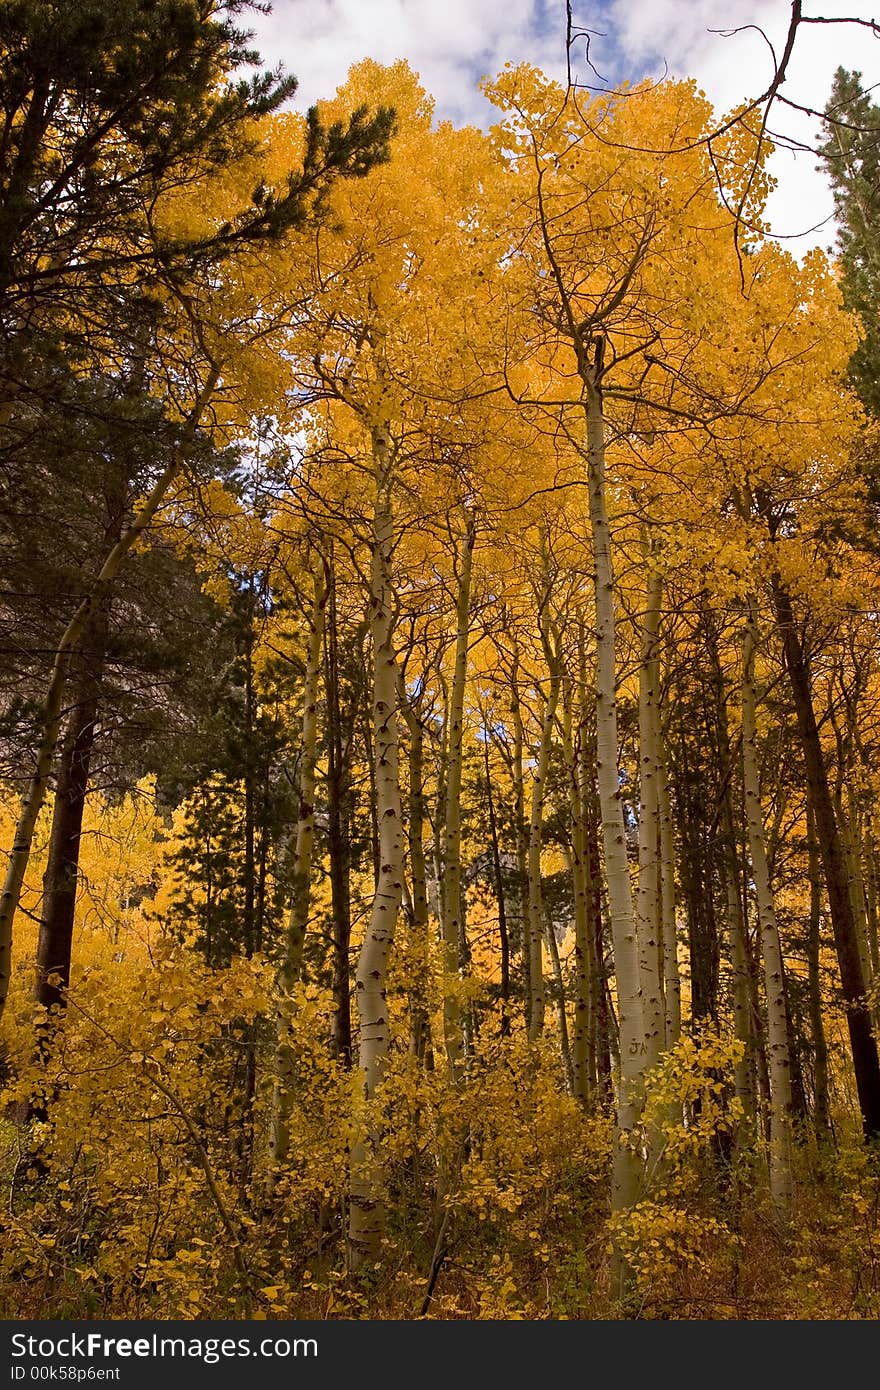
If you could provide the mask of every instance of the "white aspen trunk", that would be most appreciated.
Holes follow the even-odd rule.
[[[453,991],[460,972],[460,940],[463,928],[462,914],[463,908],[461,874],[461,802],[464,704],[470,629],[470,596],[475,529],[473,518],[469,517],[459,557],[458,591],[456,606],[456,648],[448,715],[447,757],[441,921],[444,953],[444,968],[449,985],[444,992],[443,1014],[445,1047],[450,1078],[457,1084],[460,1080],[463,1066],[464,1032],[461,1006]]]
[[[560,1048],[566,1092],[570,1095],[575,1094],[574,1070],[566,1005],[565,991],[558,945],[553,923],[548,913],[544,910],[544,933],[553,979]]]
[[[535,1042],[543,1030],[546,998],[543,970],[543,902],[541,868],[544,800],[556,710],[561,682],[561,673],[554,653],[548,695],[544,710],[538,760],[533,774],[528,841],[528,915],[527,919],[529,950],[529,1042]]]
[[[433,903],[439,926],[439,937],[442,955],[444,902],[443,889],[443,850],[446,798],[446,787],[449,723],[449,691],[441,670],[437,671],[438,688],[442,697],[443,713],[441,732],[436,759],[436,789],[433,802],[434,814],[431,820],[433,831],[431,847],[431,858],[433,873]]]
[[[770,1090],[770,1128],[769,1161],[771,1195],[778,1214],[783,1220],[788,1216],[793,1192],[791,1164],[791,1072],[784,983],[784,966],[766,855],[760,794],[756,739],[756,693],[754,673],[754,658],[757,641],[757,629],[754,600],[749,598],[742,649],[742,746],[745,810],[761,941],[767,1013],[768,1066]]]
[[[11,976],[11,952],[14,921],[29,860],[35,826],[45,798],[62,719],[62,708],[71,654],[120,569],[126,556],[149,525],[183,466],[187,450],[195,435],[204,411],[219,379],[220,366],[212,368],[184,423],[179,444],[128,528],[110,550],[91,587],[70,620],[56,649],[50,678],[37,721],[38,741],[35,767],[19,813],[0,899],[0,1018],[5,1007]]]
[[[665,746],[661,728],[660,733],[658,773],[658,794],[659,808],[661,924],[662,929],[665,1026],[666,1047],[672,1047],[678,1041],[681,1031],[681,990],[675,910],[675,854]]]
[[[619,754],[616,691],[616,638],[614,576],[606,497],[604,419],[600,391],[585,372],[589,511],[593,546],[597,660],[596,699],[598,783],[608,901],[617,986],[620,1068],[612,1181],[612,1211],[618,1214],[630,1209],[638,1199],[642,1173],[642,1162],[631,1141],[642,1110],[641,1082],[648,1049],[641,1011],[638,950],[618,766]],[[618,1250],[614,1255],[613,1281],[622,1295],[631,1285],[632,1273]]]
[[[747,927],[743,901],[739,841],[734,818],[731,789],[733,755],[729,737],[724,677],[713,645],[712,662],[715,674],[716,720],[721,754],[728,770],[722,794],[722,824],[724,840],[721,868],[726,900],[725,929],[732,979],[732,1000],[735,1036],[742,1044],[742,1055],[735,1067],[735,1092],[743,1107],[743,1118],[749,1132],[753,1132],[756,1117],[758,1060],[763,1051],[758,1019],[752,1015],[752,974],[748,952]],[[744,1137],[741,1126],[737,1133],[737,1143]]]
[[[585,1104],[590,1098],[594,1082],[593,1034],[594,1030],[593,1010],[595,962],[595,944],[590,918],[590,891],[588,855],[580,781],[580,758],[575,747],[572,729],[574,697],[571,682],[567,681],[563,694],[563,719],[562,724],[563,750],[569,781],[569,803],[572,831],[572,845],[570,864],[573,885],[574,913],[575,994],[572,1051],[572,1090],[577,1099]]]
[[[410,871],[412,886],[410,932],[417,973],[411,1000],[411,1052],[421,1064],[428,1058],[430,1045],[430,1022],[428,1008],[429,974],[429,912],[427,872],[423,839],[425,816],[424,775],[424,742],[422,725],[417,712],[407,701],[402,679],[398,679],[399,707],[406,723],[409,736],[409,815],[407,833]]]
[[[387,964],[402,898],[404,851],[399,773],[398,672],[394,643],[394,598],[391,579],[393,524],[391,489],[393,462],[388,426],[376,426],[371,430],[376,477],[376,496],[373,521],[370,609],[370,626],[373,656],[373,737],[379,847],[379,870],[370,919],[367,926],[356,973],[356,998],[358,1018],[358,1066],[361,1097],[369,1103],[380,1088],[389,1042],[389,1025],[386,998]],[[385,1220],[381,1137],[369,1121],[361,1115],[361,1132],[351,1151],[349,1235],[349,1263],[352,1270],[379,1259]]]
[[[513,729],[512,774],[514,797],[517,873],[516,895],[519,944],[522,969],[522,995],[527,1032],[530,1024],[531,980],[529,936],[528,885],[528,838],[525,825],[524,750],[524,732],[519,698],[518,681],[519,670],[518,651],[515,650],[511,673],[511,717]]]
[[[732,866],[725,865],[723,874],[727,908],[726,913],[727,941],[732,973],[732,996],[735,1036],[743,1045],[743,1054],[735,1067],[734,1086],[743,1108],[743,1116],[747,1123],[754,1120],[755,1098],[750,1057],[755,1041],[751,1024],[750,975],[745,942],[745,925],[742,902]]]
[[[516,838],[516,890],[514,894],[513,930],[514,944],[520,953],[521,1000],[523,1004],[525,1031],[528,1031],[528,1011],[531,997],[530,966],[528,959],[528,835],[525,829],[525,780],[523,770],[524,743],[523,716],[520,707],[519,677],[520,671],[520,650],[514,644],[512,662],[510,666],[510,725],[513,729],[513,747],[510,753],[510,778],[513,784],[513,804],[514,834]]]
[[[315,814],[314,802],[318,733],[318,690],[328,589],[327,574],[322,564],[313,573],[314,597],[310,616],[303,689],[299,766],[298,811],[291,880],[292,893],[283,946],[283,954],[277,977],[275,1073],[270,1124],[270,1160],[273,1168],[285,1159],[289,1150],[289,1127],[295,1071],[295,1059],[291,1036],[293,1017],[293,991],[300,978],[304,941],[309,919],[312,858]]]
[[[665,1016],[660,967],[662,948],[659,887],[660,815],[659,775],[660,755],[659,683],[659,640],[662,575],[652,568],[646,577],[645,602],[639,675],[640,798],[638,849],[639,874],[636,907],[636,924],[639,946],[639,971],[643,1024],[647,1052],[644,1065],[652,1067],[665,1047]],[[646,560],[650,565],[650,550],[645,546]]]

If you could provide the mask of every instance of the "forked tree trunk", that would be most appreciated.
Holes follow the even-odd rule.
[[[398,669],[394,643],[395,603],[392,582],[393,516],[391,495],[393,468],[392,447],[387,427],[377,426],[371,431],[376,484],[373,524],[370,605],[370,623],[373,657],[373,737],[379,852],[378,880],[357,968],[358,1058],[360,1098],[369,1106],[381,1084],[390,1038],[386,993],[388,960],[402,898],[404,862],[404,846],[399,771]],[[359,1113],[359,1133],[351,1151],[349,1236],[349,1262],[352,1270],[379,1259],[385,1222],[384,1169],[381,1139],[371,1115]]]

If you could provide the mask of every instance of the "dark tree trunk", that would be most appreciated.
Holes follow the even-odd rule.
[[[674,776],[674,783],[680,838],[680,880],[687,919],[691,976],[691,1005],[693,1021],[716,1020],[719,964],[719,948],[711,855],[706,840],[706,830],[710,820],[706,799],[709,770],[691,747],[683,729]]]
[[[97,671],[93,666],[93,673],[78,682],[74,690],[75,702],[70,714],[56,775],[56,787],[47,865],[43,881],[43,908],[37,947],[36,1003],[48,1008],[63,1008],[70,977],[71,953],[77,892],[79,855],[83,819],[98,712]]]
[[[47,865],[43,882],[43,909],[37,945],[35,999],[38,1005],[63,1008],[69,983],[82,826],[98,717],[108,637],[110,600],[106,593],[96,605],[83,631],[79,651],[73,654],[70,685],[72,705],[57,767],[56,788]],[[123,529],[126,501],[125,475],[114,470],[107,477],[104,489],[106,512],[103,541],[105,547],[117,544]],[[38,1028],[38,1051],[46,1046],[46,1038]]]
[[[843,993],[846,1006],[848,1028],[864,1135],[869,1140],[880,1137],[880,1062],[870,1014],[865,997],[865,984],[848,882],[848,870],[834,810],[812,698],[811,683],[806,658],[795,624],[790,596],[777,577],[773,584],[773,597],[793,699],[826,888]]]

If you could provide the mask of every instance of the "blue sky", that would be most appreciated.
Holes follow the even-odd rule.
[[[248,18],[266,62],[281,62],[300,79],[297,106],[333,93],[353,63],[368,55],[384,63],[407,58],[436,102],[438,116],[487,126],[497,115],[477,90],[480,77],[497,73],[506,61],[529,61],[554,76],[564,75],[565,0],[274,0],[273,14]],[[612,82],[652,75],[694,76],[720,112],[765,88],[773,67],[767,41],[781,52],[791,7],[786,0],[574,0],[575,23],[594,31],[590,53],[596,68]],[[825,102],[836,65],[862,70],[866,83],[880,83],[880,41],[856,25],[805,26],[800,31],[784,92],[789,99],[821,109]],[[778,150],[771,168],[779,184],[767,208],[773,228],[796,255],[813,245],[828,246],[834,235],[831,195],[812,154]],[[817,123],[780,106],[775,115],[776,129],[800,142],[816,143]],[[869,18],[872,10],[863,0],[817,0],[805,13]],[[581,43],[574,50],[573,63],[581,78],[589,77]],[[743,29],[726,37],[715,30]]]

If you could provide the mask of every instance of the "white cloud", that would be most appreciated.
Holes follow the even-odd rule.
[[[344,80],[350,65],[368,56],[384,63],[406,58],[435,99],[440,117],[486,125],[492,120],[492,109],[476,88],[480,76],[497,74],[506,61],[527,59],[548,71],[559,70],[563,57],[564,29],[541,36],[538,0],[311,0],[275,0],[273,15],[264,18],[256,14],[248,18],[266,62],[282,61],[300,82],[296,105],[304,107],[320,97],[331,95]]]
[[[663,59],[674,76],[694,75],[720,114],[748,96],[758,96],[768,87],[774,69],[768,39],[778,59],[784,48],[791,7],[782,0],[700,0],[684,5],[674,0],[613,0],[612,13],[621,48],[625,51],[629,76],[661,72]],[[880,81],[880,43],[867,28],[854,24],[800,25],[781,95],[790,101],[822,111],[828,97],[835,69],[839,66],[862,71],[866,86]],[[779,184],[766,209],[773,230],[796,255],[815,245],[826,246],[834,241],[833,204],[830,188],[811,149],[794,151],[778,145],[770,167]],[[813,148],[819,137],[819,123],[780,103],[773,108],[771,130]],[[805,6],[805,13],[819,13],[828,18],[872,18],[870,7],[862,0],[823,0],[815,6]]]
[[[477,88],[479,76],[497,73],[506,61],[529,61],[558,77],[562,73],[565,6],[558,0],[376,0],[275,0],[273,15],[248,17],[266,62],[281,62],[300,79],[296,105],[302,108],[337,89],[351,64],[368,55],[384,63],[406,57],[435,99],[439,116],[486,125],[496,118]],[[575,13],[606,37],[594,37],[592,55],[597,67],[615,80],[661,74],[664,62],[673,76],[694,76],[720,112],[768,86],[773,60],[759,27],[781,54],[791,7],[783,0],[611,0],[600,11],[588,0],[582,0]],[[839,65],[862,70],[866,84],[880,82],[880,45],[863,26],[804,24],[799,30],[783,93],[789,99],[821,110],[828,96],[834,69]],[[794,238],[832,214],[832,195],[812,153],[778,149],[771,166],[779,185],[767,209],[774,230],[795,253],[833,241],[833,224]],[[773,129],[810,146],[816,143],[818,124],[778,104],[773,115]],[[822,15],[871,17],[865,0],[821,0]],[[587,74],[581,51],[574,60],[584,78]],[[751,25],[728,37],[712,30],[730,30]]]

